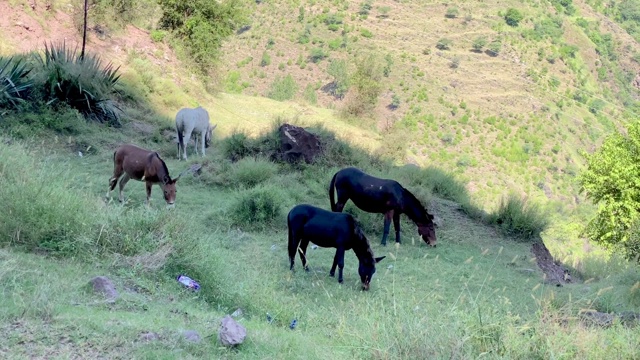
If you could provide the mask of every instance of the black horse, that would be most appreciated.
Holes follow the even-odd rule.
[[[351,199],[357,207],[367,212],[384,214],[384,231],[381,244],[385,246],[389,232],[391,219],[393,219],[396,235],[396,242],[400,243],[400,214],[404,213],[417,225],[419,234],[428,245],[435,247],[436,241],[435,226],[433,222],[434,216],[429,214],[417,198],[395,180],[377,178],[369,175],[356,168],[350,167],[338,171],[333,177],[330,183],[329,194],[332,211],[341,213],[347,201]],[[337,203],[334,202],[334,188],[337,192]]]
[[[290,263],[290,270],[293,270],[296,252],[299,248],[303,268],[307,271],[306,250],[310,241],[321,247],[333,247],[337,249],[334,258],[333,264],[330,271],[330,276],[334,276],[337,265],[339,269],[338,282],[343,283],[344,254],[346,250],[352,249],[359,260],[359,272],[364,290],[368,290],[372,277],[376,270],[374,265],[385,257],[375,258],[367,239],[351,214],[345,214],[332,212],[306,204],[300,204],[292,208],[288,215],[288,248]]]

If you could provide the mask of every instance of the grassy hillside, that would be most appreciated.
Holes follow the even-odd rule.
[[[543,201],[549,200],[574,208],[579,200],[574,178],[582,165],[581,151],[592,151],[604,136],[633,117],[638,91],[632,79],[636,75],[638,46],[624,28],[597,12],[603,7],[577,1],[564,8],[559,2],[534,2],[432,3],[420,1],[272,1],[248,3],[249,23],[224,43],[218,69],[212,78],[199,77],[181,43],[156,27],[161,11],[152,1],[142,1],[122,15],[113,14],[106,2],[90,11],[90,49],[105,55],[116,64],[122,64],[125,78],[138,85],[136,92],[152,100],[158,110],[170,119],[181,106],[201,104],[212,109],[223,129],[248,128],[271,121],[270,115],[294,111],[301,123],[320,122],[328,126],[345,122],[359,128],[361,142],[402,162],[439,166],[453,171],[468,183],[467,188],[488,207],[496,205],[504,194],[513,192]],[[64,1],[53,1],[51,8],[36,4],[33,8],[21,0],[2,5],[14,15],[3,23],[4,52],[33,50],[42,46],[40,33],[53,39],[79,39],[73,28],[78,26],[79,7]],[[367,54],[374,54],[371,65],[379,71],[381,89],[374,111],[357,119],[339,115],[355,96],[353,83],[341,99],[331,94],[335,80],[345,81]],[[511,7],[523,15],[517,27],[509,26],[503,17]],[[330,76],[329,63],[344,60],[346,74]],[[294,102],[264,102],[264,96],[286,96]],[[222,91],[217,98],[207,94],[212,87]]]
[[[615,271],[598,270],[600,278],[559,287],[545,281],[526,243],[519,242],[463,214],[456,203],[433,196],[428,183],[412,188],[442,220],[438,248],[429,248],[418,239],[415,226],[403,220],[405,242],[399,246],[379,246],[382,218],[348,207],[362,222],[376,256],[387,255],[379,265],[370,292],[359,291],[355,255],[347,253],[344,286],[327,275],[334,253],[329,249],[308,249],[311,272],[291,271],[287,270],[285,213],[295,203],[327,204],[326,184],[336,167],[309,167],[303,172],[259,159],[246,159],[234,164],[225,159],[225,142],[216,143],[209,153],[202,176],[180,180],[176,209],[166,210],[158,189],[154,189],[151,208],[144,207],[144,185],[132,181],[125,190],[127,203],[104,202],[105,185],[112,168],[110,150],[86,152],[83,157],[69,155],[68,144],[61,142],[40,150],[37,144],[14,143],[1,149],[0,171],[5,181],[0,197],[9,213],[2,221],[3,248],[0,266],[0,331],[6,340],[0,350],[8,358],[80,357],[133,358],[234,358],[323,359],[344,356],[352,358],[475,358],[482,355],[492,358],[546,358],[562,352],[564,358],[600,358],[611,352],[613,342],[621,358],[637,357],[638,327],[627,328],[618,321],[610,328],[589,327],[580,314],[586,309],[618,312],[638,307],[637,270]],[[219,318],[240,308],[243,314],[238,319],[248,330],[246,343],[234,351],[221,348],[215,340]],[[236,209],[257,194],[267,194],[276,198],[274,217],[261,221]],[[87,280],[102,274],[113,279],[121,296],[114,302],[106,302],[88,289]],[[183,289],[174,277],[182,272],[198,280],[203,288],[196,294]],[[121,133],[105,130],[81,137],[90,144]],[[182,339],[183,330],[197,330],[204,340],[196,345]],[[394,177],[411,184],[413,169],[392,169]],[[189,165],[166,156],[169,169],[174,174]],[[363,162],[359,164],[377,175],[381,168]],[[128,133],[129,141],[144,143],[138,134]],[[288,323],[297,318],[299,327],[290,331]],[[144,340],[146,333],[158,334],[157,340]],[[267,323],[267,312],[275,319]]]
[[[594,311],[612,314],[637,311],[640,301],[638,268],[579,238],[581,220],[590,210],[576,194],[573,178],[581,167],[580,150],[592,150],[604,136],[633,116],[635,91],[627,80],[636,44],[624,31],[585,4],[576,2],[571,11],[555,3],[497,2],[436,4],[421,2],[269,1],[251,2],[251,26],[228,39],[215,77],[206,77],[188,60],[180,43],[157,28],[158,9],[141,0],[129,24],[112,22],[114,13],[93,13],[88,49],[122,67],[117,99],[124,111],[121,129],[85,121],[70,107],[42,107],[31,113],[1,112],[0,125],[6,135],[0,141],[0,198],[6,210],[0,216],[0,331],[2,358],[226,358],[321,359],[343,357],[362,359],[431,358],[638,358],[638,328],[616,318],[606,325],[584,314]],[[418,196],[439,219],[438,248],[429,248],[419,240],[415,225],[402,217],[403,245],[381,247],[382,215],[364,213],[349,203],[346,210],[358,217],[377,257],[384,255],[369,292],[359,291],[356,256],[347,253],[343,286],[327,275],[334,251],[320,248],[307,251],[312,272],[288,271],[285,213],[298,202],[327,207],[327,185],[334,172],[347,165],[356,165],[377,176],[397,179]],[[173,175],[198,162],[203,173],[179,180],[176,209],[165,209],[159,189],[154,187],[151,208],[144,207],[144,185],[130,181],[124,205],[104,198],[115,146],[125,141],[158,150]],[[12,15],[0,19],[0,56],[42,48],[42,40],[77,39],[78,4],[65,1],[33,3],[18,0],[0,3],[0,11]],[[334,80],[326,73],[331,59],[345,59],[351,72],[364,59],[380,64],[382,90],[373,113],[362,117],[344,116],[343,107],[354,99],[351,91],[338,100],[321,89]],[[234,162],[241,146],[268,152],[275,125],[282,121],[309,126],[324,138],[328,153],[315,164],[292,166],[251,155]],[[178,108],[198,105],[208,108],[217,126],[214,143],[204,159],[191,155],[189,163],[176,160],[173,119]],[[532,238],[514,237],[508,221],[528,212],[521,195],[543,203],[546,214],[534,211],[520,219],[525,226],[553,220],[542,237],[556,259],[571,270],[573,281],[559,285],[544,276],[531,249]],[[238,321],[248,328],[247,341],[237,349],[223,349],[215,339],[220,317],[242,308]],[[86,283],[97,274],[112,277],[121,296],[112,303],[91,292]],[[183,272],[203,285],[199,293],[186,292],[174,279]],[[511,6],[524,15],[518,27],[507,26],[503,16]],[[181,338],[184,330],[197,330],[204,339],[196,345]],[[515,202],[495,211],[501,197],[516,191]],[[480,35],[488,39],[481,51],[470,51]],[[291,100],[268,99],[288,94],[297,87]],[[595,35],[612,31],[613,43]],[[287,327],[293,318],[299,321],[295,331]],[[150,332],[159,335],[154,341],[143,339]],[[290,74],[292,81],[271,85]],[[401,166],[409,160],[424,167]]]

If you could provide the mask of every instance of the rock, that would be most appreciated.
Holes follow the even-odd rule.
[[[221,343],[226,346],[234,346],[242,343],[246,336],[246,329],[241,325],[234,320],[231,316],[227,315],[221,321],[220,330],[219,328],[218,338]]]
[[[242,309],[239,308],[235,310],[231,315],[234,317],[238,317],[243,315],[243,313]]]
[[[157,333],[153,332],[144,332],[139,335],[139,339],[142,341],[154,341],[159,339],[160,337]]]
[[[279,127],[280,147],[280,154],[281,160],[291,163],[298,161],[302,159],[307,163],[312,163],[315,158],[322,153],[322,149],[320,141],[318,137],[302,128],[288,124],[284,124]]]
[[[611,326],[615,318],[615,316],[611,314],[594,311],[587,311],[582,314],[582,320],[588,325],[594,325],[602,327],[607,327]]]
[[[119,295],[112,281],[108,278],[104,276],[97,276],[90,280],[90,284],[92,284],[94,292],[102,294],[109,300],[113,301],[120,296]]]
[[[182,335],[186,341],[197,343],[201,342],[201,338],[198,332],[193,330],[184,330],[182,333]]]

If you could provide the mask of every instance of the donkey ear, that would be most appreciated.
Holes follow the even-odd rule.
[[[381,257],[375,258],[375,262],[377,263],[379,262],[387,256],[383,256]]]

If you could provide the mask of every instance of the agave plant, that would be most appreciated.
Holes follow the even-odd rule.
[[[32,81],[28,76],[31,70],[24,58],[20,56],[12,56],[10,57],[0,57],[0,108],[5,108],[10,106],[17,107],[28,95],[33,85]]]
[[[119,79],[118,68],[114,68],[111,63],[103,67],[101,60],[95,55],[80,56],[76,50],[67,48],[65,43],[58,45],[45,45],[44,57],[37,57],[42,68],[40,80],[43,87],[48,103],[63,102],[76,109],[88,119],[119,125],[119,121],[121,110],[111,98],[115,91],[115,87]]]

